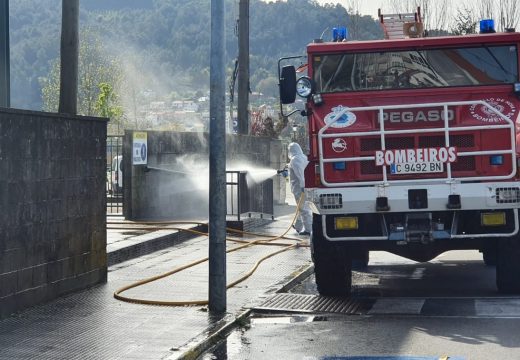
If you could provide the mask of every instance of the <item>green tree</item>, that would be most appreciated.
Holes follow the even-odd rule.
[[[262,93],[266,96],[273,97],[277,97],[278,95],[278,80],[275,76],[271,76],[266,78],[259,81],[257,86],[257,90]]]
[[[112,129],[109,133],[113,133],[120,134],[123,127],[122,125],[123,113],[122,107],[119,105],[118,96],[113,90],[112,86],[107,83],[99,83],[99,93],[98,98],[94,106],[95,111],[99,116],[108,118],[112,120],[111,128],[116,127],[116,129]]]
[[[102,84],[108,85],[110,89],[112,106],[119,106],[117,94],[122,82],[122,70],[119,62],[105,51],[98,36],[93,32],[87,29],[81,33],[79,56],[78,108],[78,114],[89,116],[103,116],[96,107],[102,90],[108,88],[100,86]],[[59,58],[56,58],[52,63],[50,72],[47,77],[41,78],[43,109],[46,111],[54,112],[58,111],[59,97],[60,67]]]
[[[52,112],[57,112],[59,104],[60,78],[60,64],[59,59],[55,59],[52,63],[48,76],[39,78],[39,81],[42,88],[42,107],[43,111]]]

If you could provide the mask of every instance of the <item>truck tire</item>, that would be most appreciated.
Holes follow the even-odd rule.
[[[495,266],[497,265],[497,261],[498,253],[496,247],[494,248],[486,249],[482,251],[483,256],[483,260],[486,266]]]
[[[320,215],[313,215],[313,225],[311,237],[311,253],[314,264],[314,269],[317,288],[320,294],[326,296],[346,296],[350,294],[352,277],[352,260],[347,254],[346,249],[342,246],[331,243],[323,237],[322,224]]]
[[[499,292],[509,294],[516,294],[520,293],[520,235],[516,235],[508,238],[502,239],[498,241],[498,252],[496,270],[496,283]]]
[[[364,270],[368,267],[369,259],[369,252],[368,250],[364,250],[357,254],[360,256],[357,256],[353,257],[352,262],[352,269],[355,270]]]

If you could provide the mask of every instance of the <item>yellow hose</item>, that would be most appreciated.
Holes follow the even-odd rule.
[[[309,245],[270,243],[281,238],[291,240],[302,241],[300,239],[285,237],[295,222],[300,210],[300,206],[306,195],[302,194],[298,202],[296,211],[290,226],[285,230],[283,234],[276,236],[246,232],[233,229],[228,229],[241,234],[260,236],[267,238],[248,241],[226,238],[226,240],[245,244],[226,250],[226,254],[236,251],[255,245],[271,245],[284,246],[284,248],[271,253],[259,259],[248,272],[238,279],[228,284],[226,287],[228,289],[242,282],[252,275],[258,267],[260,263],[271,257],[286,251],[302,246],[307,246]],[[172,275],[207,261],[209,257],[205,257],[194,261],[165,273],[141,280],[120,288],[114,292],[114,298],[122,301],[141,304],[152,305],[175,306],[200,305],[208,305],[208,300],[167,301],[159,300],[153,300],[134,298],[121,295],[124,292],[131,289]],[[145,230],[168,229],[190,232],[201,235],[208,235],[207,233],[201,232],[195,230],[172,227],[148,228],[141,228]],[[138,223],[141,224],[149,224],[153,225],[160,224],[195,224],[202,225],[202,223],[194,222],[169,221],[167,222],[156,222]],[[132,227],[130,229],[142,229]],[[113,230],[118,228],[109,228]]]

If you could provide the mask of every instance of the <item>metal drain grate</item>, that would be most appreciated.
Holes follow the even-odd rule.
[[[321,312],[347,314],[358,315],[365,314],[372,306],[374,301],[369,299],[356,299],[350,298],[328,297],[315,295],[293,294],[284,293],[280,294],[276,294],[259,306],[253,309],[257,311],[280,312]]]

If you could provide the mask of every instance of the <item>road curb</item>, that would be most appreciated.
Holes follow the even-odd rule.
[[[228,334],[236,328],[245,324],[252,311],[250,308],[235,317],[229,315],[214,326],[215,330],[201,340],[195,339],[194,342],[187,344],[188,349],[185,350],[179,349],[183,353],[177,354],[173,354],[166,358],[168,360],[194,360],[201,356],[202,354],[220,341],[225,339]],[[314,265],[303,265],[304,270],[299,271],[287,282],[279,289],[275,293],[287,291],[297,283],[310,275],[314,270]]]
[[[142,256],[177,245],[191,239],[195,238],[199,235],[185,231],[173,230],[172,233],[147,239],[133,244],[109,251],[107,255],[108,266],[116,265],[122,262]],[[207,225],[199,225],[189,228],[189,230],[202,231],[207,230]]]

